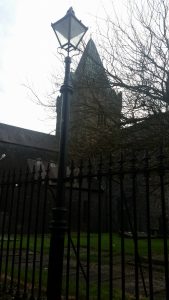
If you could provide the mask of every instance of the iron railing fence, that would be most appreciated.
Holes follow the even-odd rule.
[[[20,171],[17,175],[15,171],[2,174],[0,186],[0,212],[1,216],[0,223],[0,272],[1,292],[4,293],[6,292],[18,298],[22,296],[26,297],[29,293],[34,299],[35,291],[37,296],[41,297],[43,289],[46,285],[48,263],[49,231],[48,218],[50,214],[48,201],[49,199],[49,178],[48,176],[49,170],[47,170],[45,178],[42,178],[42,170],[38,170],[38,177],[34,167],[33,173],[28,170],[25,172]]]
[[[101,157],[94,163],[89,160],[86,164],[81,163],[77,168],[71,163],[65,182],[65,205],[67,210],[65,240],[62,286],[62,299],[107,299],[156,299],[169,299],[168,268],[169,200],[169,159],[162,151],[159,153],[144,153],[121,154],[118,158],[112,156],[105,162]],[[8,293],[16,298],[24,297],[39,298],[46,297],[48,273],[50,238],[50,226],[58,220],[52,220],[52,210],[57,204],[56,194],[57,184],[57,179],[50,176],[50,169],[48,166],[45,176],[41,167],[38,171],[34,168],[32,172],[2,172],[0,183],[0,280],[2,293]],[[58,278],[53,278],[54,285]]]

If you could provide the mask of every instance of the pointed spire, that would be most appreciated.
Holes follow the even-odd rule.
[[[100,57],[95,44],[93,40],[90,38],[83,53],[77,68],[75,72],[75,77],[76,75],[78,80],[79,78],[79,76],[87,77],[96,79],[97,75],[104,76],[106,81],[107,81],[107,77],[105,73],[103,65]]]

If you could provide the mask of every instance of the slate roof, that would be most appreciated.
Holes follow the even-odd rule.
[[[7,143],[29,147],[51,151],[55,151],[59,149],[56,148],[56,136],[43,133],[18,127],[0,123],[0,142]]]

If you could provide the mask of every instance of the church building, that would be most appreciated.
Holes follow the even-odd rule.
[[[92,156],[103,151],[108,147],[109,151],[111,146],[110,139],[113,143],[113,136],[119,127],[122,104],[122,93],[117,93],[112,89],[96,47],[92,39],[90,39],[85,49],[75,72],[71,74],[71,82],[73,89],[73,93],[69,105],[70,116],[69,127],[69,153],[71,157],[76,159],[85,157]],[[56,137],[59,145],[61,108],[62,97],[60,96],[57,100],[57,120]]]

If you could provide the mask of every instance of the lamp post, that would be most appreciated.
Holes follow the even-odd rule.
[[[69,104],[70,96],[72,92],[72,88],[70,82],[70,69],[71,59],[70,55],[71,51],[79,49],[77,48],[88,28],[82,24],[82,22],[77,19],[72,8],[70,8],[64,17],[51,25],[55,33],[59,43],[60,47],[66,51],[67,55],[65,58],[65,75],[64,82],[61,88],[62,99],[61,120],[60,145],[59,148],[58,173],[57,187],[56,196],[56,208],[53,209],[53,217],[51,229],[51,237],[49,257],[48,280],[47,294],[48,300],[61,300],[62,284],[63,263],[64,247],[64,240],[65,232],[67,228],[66,220],[65,195],[65,181],[66,171],[67,149],[68,132],[69,112]]]

